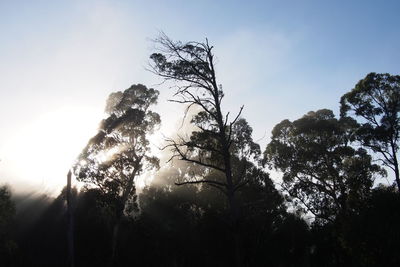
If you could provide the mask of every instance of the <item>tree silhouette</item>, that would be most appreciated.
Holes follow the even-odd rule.
[[[112,260],[116,259],[118,233],[123,215],[131,213],[137,208],[136,197],[135,180],[143,171],[159,167],[159,159],[150,155],[148,136],[160,123],[160,116],[149,109],[151,105],[156,104],[159,92],[153,89],[148,89],[145,85],[137,84],[124,91],[112,93],[107,100],[106,112],[109,116],[100,123],[99,132],[89,142],[81,154],[75,167],[75,171],[78,180],[87,183],[88,187],[95,186],[110,197],[115,213],[116,221],[114,225],[112,247]]]
[[[136,240],[144,240],[140,248],[140,255],[158,255],[145,264],[155,266],[161,265],[170,266],[231,266],[235,263],[233,258],[227,256],[232,252],[230,244],[234,241],[230,229],[225,226],[229,219],[229,212],[226,208],[226,196],[219,190],[205,184],[189,184],[185,186],[174,186],[174,181],[183,179],[186,174],[196,168],[203,169],[198,165],[179,161],[172,167],[164,166],[160,172],[156,174],[153,184],[143,190],[139,198],[142,213],[137,219],[138,227],[146,230],[137,230]],[[304,259],[296,256],[307,250],[307,244],[302,241],[309,230],[303,221],[294,219],[294,215],[287,215],[282,198],[273,185],[267,174],[260,169],[249,167],[252,171],[247,172],[246,178],[254,177],[237,192],[236,196],[241,209],[241,216],[239,226],[243,262],[243,266],[292,266],[288,263],[296,262],[296,266],[304,266]],[[287,230],[292,227],[291,231]]]
[[[379,186],[372,191],[371,197],[366,202],[359,215],[353,217],[344,233],[348,245],[351,249],[351,255],[354,260],[359,263],[359,266],[398,266],[400,263],[400,256],[398,252],[400,245],[400,230],[398,226],[400,221],[400,212],[398,208],[400,201],[400,196],[396,191],[394,186],[389,187]]]
[[[359,81],[351,91],[342,96],[341,101],[341,116],[346,116],[351,115],[360,119],[361,126],[357,132],[358,138],[364,146],[369,148],[381,155],[381,163],[393,170],[397,186],[400,192],[400,183],[399,164],[397,155],[399,150],[400,132],[400,76],[385,74],[370,73],[363,79]]]
[[[352,133],[357,125],[355,121],[348,118],[336,119],[332,111],[324,109],[312,112],[293,122],[285,120],[275,126],[272,132],[272,139],[265,151],[265,160],[277,169],[283,172],[283,180],[282,187],[292,197],[316,217],[316,222],[334,222],[338,216],[343,217],[348,216],[358,208],[369,195],[374,180],[374,176],[378,174],[384,174],[383,170],[376,164],[372,164],[370,155],[363,149],[356,149],[351,146],[354,137]]]
[[[17,247],[16,243],[12,240],[10,235],[10,231],[15,215],[16,209],[15,211],[15,206],[11,198],[11,194],[10,189],[6,186],[0,186],[0,253],[2,264],[8,265]]]
[[[237,225],[240,215],[239,206],[237,202],[236,192],[248,182],[244,174],[247,170],[246,164],[242,165],[241,170],[235,172],[236,165],[232,162],[247,161],[257,156],[257,145],[250,140],[249,136],[239,136],[239,131],[234,137],[234,127],[239,127],[239,119],[243,106],[232,119],[229,118],[231,114],[222,112],[222,102],[224,95],[222,85],[218,84],[216,76],[213,48],[208,42],[196,42],[192,41],[185,43],[174,41],[164,34],[154,41],[159,47],[159,51],[150,56],[151,61],[150,66],[153,72],[167,81],[173,82],[175,90],[175,98],[171,101],[187,105],[187,112],[192,106],[201,110],[192,118],[191,122],[196,128],[188,139],[180,136],[176,139],[169,139],[167,147],[172,149],[174,158],[202,166],[213,172],[215,176],[199,177],[187,176],[184,180],[178,181],[176,185],[199,184],[205,184],[217,188],[225,194],[228,200],[231,217],[231,224],[233,229],[237,229]],[[236,249],[235,248],[236,265],[241,264],[238,236],[237,230],[234,230]],[[241,141],[246,147],[240,148],[234,144]],[[224,179],[218,179],[218,175],[222,175]],[[248,139],[240,140],[241,137]]]
[[[67,174],[66,198],[67,210],[67,231],[68,253],[68,266],[73,267],[74,267],[75,263],[74,238],[74,219],[73,217],[74,213],[72,188],[71,179],[72,173],[70,169]]]

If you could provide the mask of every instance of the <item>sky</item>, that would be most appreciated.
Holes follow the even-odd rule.
[[[254,129],[253,140],[258,140],[263,150],[268,142],[272,128],[283,119],[297,119],[309,111],[328,107],[338,113],[340,97],[370,72],[400,74],[400,20],[398,15],[400,1],[337,0],[259,1],[87,1],[11,1],[1,0],[0,8],[0,184],[6,183],[16,190],[41,190],[45,192],[58,192],[64,184],[67,171],[89,138],[95,134],[97,126],[102,117],[106,98],[112,92],[127,89],[131,84],[141,83],[161,91],[159,103],[154,109],[161,114],[162,126],[157,134],[172,134],[183,111],[181,107],[167,101],[174,92],[160,83],[159,79],[145,69],[154,47],[152,40],[162,31],[175,40],[190,41],[204,41],[206,37],[214,47],[217,63],[217,80],[222,84],[226,96],[223,103],[224,111],[236,112],[244,105],[243,115]],[[156,145],[161,139],[154,138]]]

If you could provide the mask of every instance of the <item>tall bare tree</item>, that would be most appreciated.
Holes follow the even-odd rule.
[[[174,98],[170,101],[187,105],[186,114],[192,106],[201,110],[191,119],[191,123],[195,125],[196,130],[187,138],[180,136],[173,139],[168,139],[168,147],[172,149],[173,155],[171,159],[175,158],[207,168],[210,175],[204,175],[200,177],[195,175],[188,175],[182,180],[177,181],[176,185],[197,184],[209,185],[220,190],[226,195],[229,208],[233,233],[235,241],[235,262],[237,266],[242,265],[238,228],[238,222],[240,218],[240,212],[236,191],[248,183],[245,174],[248,168],[247,162],[259,155],[259,146],[251,140],[251,129],[245,121],[240,118],[243,106],[239,109],[238,113],[231,118],[230,112],[224,113],[222,109],[222,101],[224,97],[222,86],[217,82],[213,49],[207,39],[203,42],[192,41],[185,43],[174,41],[162,33],[155,41],[158,51],[150,56],[150,70],[167,81],[172,83],[175,90]]]

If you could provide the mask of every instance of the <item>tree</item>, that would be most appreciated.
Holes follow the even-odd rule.
[[[176,161],[172,166],[167,164],[156,174],[151,185],[143,190],[140,196],[141,215],[136,221],[145,226],[146,231],[135,238],[137,239],[143,234],[148,241],[141,243],[141,255],[147,255],[149,250],[153,256],[156,249],[157,260],[165,265],[200,266],[216,265],[221,266],[232,266],[234,259],[226,257],[231,253],[231,246],[233,239],[231,231],[226,224],[229,219],[229,212],[226,208],[226,196],[219,190],[205,184],[190,184],[183,186],[175,186],[174,182],[184,180],[186,175],[193,172],[204,177],[204,179],[215,179],[222,180],[221,174],[210,172],[207,176],[207,170],[201,166],[182,161]],[[285,234],[279,231],[287,231],[283,229],[287,216],[282,197],[275,188],[269,176],[262,169],[249,165],[245,175],[249,182],[241,187],[236,193],[237,202],[240,206],[241,216],[239,226],[241,246],[244,266],[280,265],[288,258],[285,254],[294,256],[298,251],[295,243],[299,232],[289,234]],[[296,261],[298,266],[303,266],[300,258],[293,258],[292,261]],[[151,240],[157,240],[157,244],[152,243]],[[287,258],[281,258],[284,254]]]
[[[314,112],[310,112],[301,118],[293,122],[285,120],[275,126],[272,132],[272,140],[268,145],[264,154],[265,160],[278,170],[283,172],[283,180],[282,187],[291,197],[315,216],[317,223],[335,222],[338,217],[345,218],[357,210],[359,206],[368,196],[376,174],[384,174],[378,165],[372,164],[370,155],[363,149],[356,149],[351,146],[353,139],[352,133],[357,125],[355,121],[349,118],[336,119],[332,111],[324,109]]]
[[[12,220],[15,215],[15,206],[11,199],[11,193],[8,187],[6,186],[0,186],[0,234],[1,240],[3,240],[3,236],[5,236],[7,232],[7,228],[9,227]]]
[[[11,198],[11,193],[8,187],[3,185],[4,186],[0,186],[0,254],[2,261],[2,263],[6,265],[10,264],[11,257],[15,252],[16,248],[16,244],[11,238],[9,233],[14,219],[16,210],[15,211],[15,206]]]
[[[174,158],[205,167],[211,175],[203,176],[187,176],[184,180],[178,181],[176,185],[203,184],[217,188],[227,196],[231,218],[231,225],[235,239],[235,249],[236,265],[241,265],[241,263],[237,225],[240,215],[239,206],[237,202],[236,192],[249,182],[246,178],[247,164],[236,165],[236,162],[248,162],[253,157],[257,157],[259,148],[251,139],[251,129],[244,120],[239,120],[243,105],[237,115],[230,119],[230,113],[222,113],[222,101],[224,96],[223,87],[217,83],[213,47],[209,45],[208,40],[204,42],[189,42],[185,43],[173,41],[163,33],[155,42],[159,47],[159,51],[150,55],[150,70],[167,81],[173,82],[175,91],[175,98],[171,101],[187,105],[186,113],[192,106],[201,110],[192,118],[191,123],[195,125],[196,130],[192,132],[188,139],[180,136],[176,139],[169,139],[167,147],[172,148]],[[234,128],[243,126],[243,132],[237,131],[237,136],[234,135]],[[238,143],[242,142],[241,147]]]
[[[68,266],[73,267],[74,267],[75,263],[74,246],[74,233],[73,202],[71,182],[71,177],[72,173],[70,169],[67,175],[66,197],[67,209],[67,231],[68,253]]]
[[[341,116],[353,116],[360,119],[361,126],[357,132],[358,138],[362,145],[381,155],[380,161],[394,172],[397,186],[400,192],[400,179],[398,161],[397,155],[399,150],[400,132],[400,119],[399,115],[400,109],[400,76],[384,74],[369,73],[363,80],[360,80],[352,90],[341,97]]]
[[[85,182],[90,186],[98,187],[103,193],[109,196],[115,211],[116,222],[114,226],[113,239],[113,260],[115,260],[119,227],[124,213],[128,214],[134,211],[137,207],[136,199],[135,180],[145,170],[150,170],[159,166],[159,159],[151,155],[148,137],[160,123],[160,116],[149,109],[151,105],[156,104],[159,92],[153,89],[148,89],[145,85],[137,84],[124,91],[112,93],[107,100],[106,112],[109,116],[100,123],[99,131],[89,142],[79,157],[75,169],[78,180]]]
[[[398,208],[400,204],[400,196],[396,190],[396,186],[386,187],[381,185],[373,189],[371,196],[366,202],[363,208],[359,214],[351,219],[348,229],[343,233],[346,237],[347,243],[351,249],[351,257],[359,263],[351,266],[396,266],[400,265],[400,256],[398,252],[400,245],[400,230],[399,226],[400,220],[400,211]]]

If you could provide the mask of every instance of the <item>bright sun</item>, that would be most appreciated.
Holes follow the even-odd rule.
[[[10,141],[6,150],[5,158],[3,158],[4,164],[11,176],[26,183],[26,187],[35,187],[39,186],[43,191],[58,194],[66,182],[66,175],[72,163],[86,144],[89,139],[96,133],[97,127],[102,115],[100,110],[86,108],[61,108],[44,114],[21,129]]]

